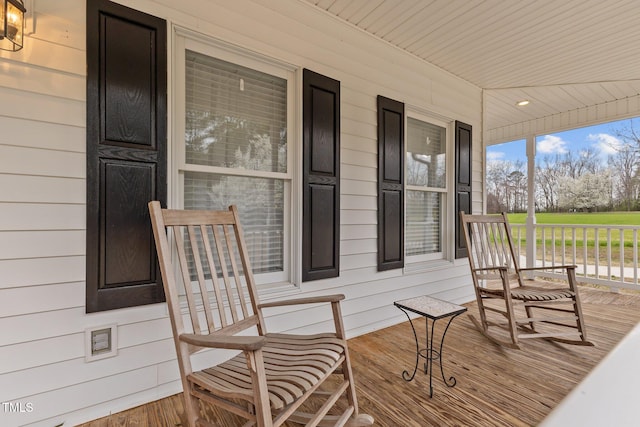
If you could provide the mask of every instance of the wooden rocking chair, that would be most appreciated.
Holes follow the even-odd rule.
[[[371,425],[374,421],[369,415],[359,413],[339,303],[344,295],[334,295],[260,304],[236,208],[232,205],[228,211],[162,210],[159,202],[153,201],[148,204],[171,321],[184,393],[186,415],[190,426],[216,425],[202,417],[199,400],[248,419],[246,426],[280,426],[286,421],[309,425]],[[286,305],[327,303],[331,306],[335,327],[334,332],[305,335],[267,333],[262,309]],[[206,369],[193,372],[191,356],[198,351],[211,348],[240,351],[236,356]],[[313,406],[315,413],[302,413],[302,405],[313,395],[324,399]],[[344,393],[346,400],[340,412],[330,411]],[[337,385],[327,391],[328,383]],[[331,377],[340,380],[324,382]],[[170,243],[176,247],[173,254]]]
[[[476,327],[488,338],[498,344],[513,348],[519,348],[519,340],[529,338],[542,338],[569,344],[584,345],[595,345],[587,339],[585,325],[580,303],[575,272],[576,265],[558,265],[535,268],[523,268],[519,267],[510,232],[510,228],[506,214],[496,215],[470,215],[461,213],[461,217],[480,317],[479,321],[474,316],[469,315]],[[560,281],[551,283],[524,277],[523,272],[550,269],[564,271],[566,283]],[[509,332],[500,336],[498,327],[505,329]]]

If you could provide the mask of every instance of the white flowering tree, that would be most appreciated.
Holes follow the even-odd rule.
[[[591,211],[600,207],[604,207],[610,205],[612,188],[610,174],[607,172],[598,174],[588,173],[582,174],[576,178],[572,178],[567,176],[560,178],[558,182],[558,193],[559,197],[558,204],[563,209],[575,211]]]

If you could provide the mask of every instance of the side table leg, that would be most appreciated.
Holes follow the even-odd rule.
[[[450,317],[441,339],[439,353],[440,371],[441,369],[442,378],[445,384],[449,387],[454,387],[456,384],[456,379],[452,376],[447,380],[445,376],[442,363],[443,363],[443,359],[442,355],[444,340],[449,327],[455,317],[459,315],[455,315]]]
[[[402,376],[405,381],[412,381],[416,374],[419,362],[419,355],[420,357],[419,348],[419,344],[418,339],[415,328],[412,322],[412,320],[408,313],[402,308],[397,307],[404,312],[408,319],[410,323],[413,333],[416,345],[416,358],[414,370],[410,376],[407,370],[403,370]]]
[[[437,320],[433,319],[431,325],[431,334],[429,334],[429,326],[428,317],[425,317],[426,333],[426,345],[427,347],[425,351],[426,359],[425,364],[425,368],[428,363],[428,369],[426,369],[425,372],[428,370],[429,378],[429,390],[430,398],[434,397],[433,396],[433,361],[434,357],[439,356],[435,354],[434,347],[433,348],[434,330],[436,321]],[[440,363],[441,365],[441,358]]]

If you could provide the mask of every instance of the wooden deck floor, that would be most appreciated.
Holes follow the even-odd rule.
[[[429,399],[428,378],[419,370],[413,382],[406,382],[400,377],[403,369],[413,370],[415,359],[415,345],[410,326],[407,322],[352,339],[349,343],[361,411],[374,417],[378,426],[401,427],[448,426],[530,426],[538,424],[640,320],[640,296],[608,293],[587,288],[581,291],[583,308],[588,326],[588,335],[597,347],[584,347],[564,345],[541,340],[527,340],[521,350],[504,349],[492,344],[475,329],[468,317],[464,314],[455,319],[448,332],[443,352],[445,375],[456,377],[457,385],[452,388],[445,387],[440,376],[434,374],[434,397]],[[85,424],[82,427],[177,426],[183,421],[182,395],[177,395]],[[225,426],[240,425],[238,419],[224,414],[219,422]],[[418,327],[419,336],[424,336],[424,321],[414,322]],[[477,313],[476,304],[468,304],[470,313]]]

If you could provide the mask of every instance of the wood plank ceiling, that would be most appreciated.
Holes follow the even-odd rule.
[[[486,130],[493,129],[630,97],[640,94],[640,2],[635,0],[351,0],[304,0],[339,18],[484,89],[486,106]],[[517,100],[531,100],[526,108],[516,106]]]

